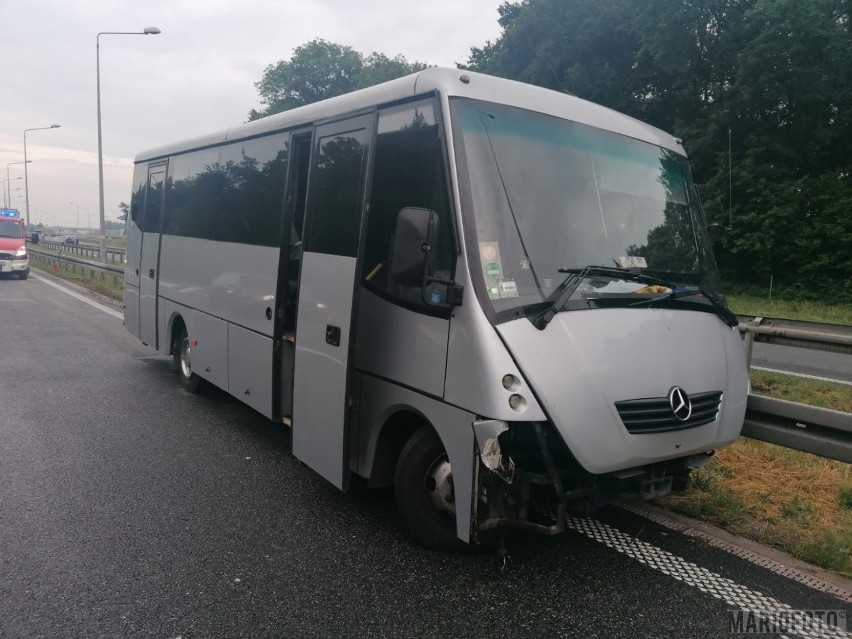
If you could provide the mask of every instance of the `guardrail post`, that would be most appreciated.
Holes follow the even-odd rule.
[[[750,371],[752,363],[752,357],[755,333],[748,331],[745,335],[745,342],[747,365],[748,370]],[[763,317],[755,317],[749,324],[756,326],[760,325],[763,320]]]

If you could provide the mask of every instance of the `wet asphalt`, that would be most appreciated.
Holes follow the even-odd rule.
[[[505,541],[509,556],[441,554],[419,548],[404,530],[389,492],[370,493],[358,485],[345,496],[290,455],[290,433],[218,390],[198,397],[182,391],[166,359],[151,352],[124,331],[121,321],[33,278],[27,281],[0,280],[0,542],[0,638],[146,637],[191,639],[215,637],[730,637],[728,604],[574,531],[555,537],[512,533]],[[612,508],[599,517],[614,528],[797,609],[850,609],[846,603],[635,515]]]

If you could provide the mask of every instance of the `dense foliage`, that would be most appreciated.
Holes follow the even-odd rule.
[[[401,77],[426,68],[425,63],[409,62],[401,55],[391,58],[376,52],[366,56],[349,47],[319,39],[315,39],[295,49],[290,60],[282,60],[266,68],[260,81],[255,84],[264,108],[259,111],[253,109],[248,116],[250,121],[269,115],[340,95],[376,84]]]
[[[765,286],[773,275],[775,284],[800,297],[819,297],[831,301],[852,301],[852,25],[850,21],[851,0],[555,0],[527,0],[500,8],[501,38],[472,50],[468,66],[472,69],[565,91],[614,108],[683,137],[710,222],[721,227],[714,235],[718,259],[727,283]]]

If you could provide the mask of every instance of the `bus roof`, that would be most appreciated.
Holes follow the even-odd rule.
[[[667,133],[626,115],[569,94],[519,82],[458,69],[432,67],[417,73],[350,93],[269,116],[214,133],[162,146],[140,153],[135,162],[143,162],[196,149],[311,124],[318,121],[419,95],[438,92],[444,95],[464,97],[504,104],[559,117],[617,133],[654,144],[685,155],[680,141]]]

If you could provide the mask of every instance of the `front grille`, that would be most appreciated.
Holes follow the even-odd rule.
[[[11,260],[13,259],[13,255],[12,253],[0,252],[0,260]]]
[[[685,421],[680,421],[674,414],[667,397],[630,400],[615,403],[616,408],[628,432],[632,434],[657,433],[687,429],[710,423],[716,420],[720,406],[722,395],[722,391],[714,391],[688,395],[692,406],[691,416]]]

